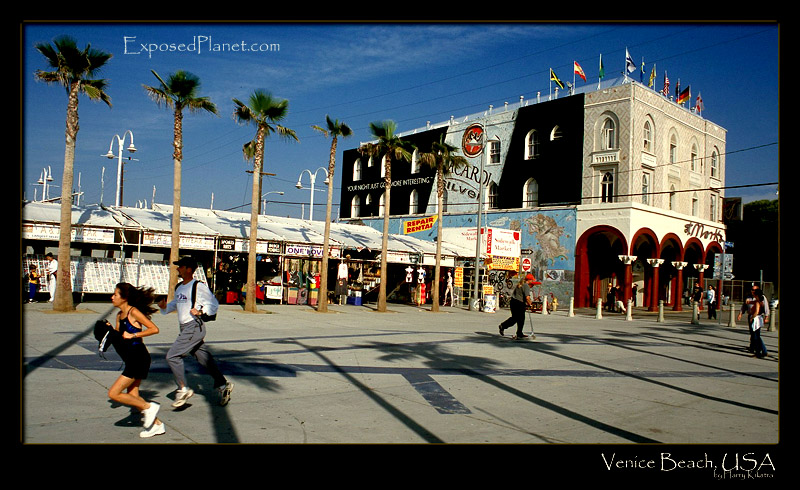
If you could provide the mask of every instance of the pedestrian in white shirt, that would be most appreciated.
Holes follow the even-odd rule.
[[[49,302],[53,302],[55,297],[56,287],[56,280],[58,268],[58,261],[54,257],[52,253],[47,253],[45,257],[48,262],[47,269],[47,279],[48,291],[50,295]]]
[[[180,331],[178,336],[165,357],[178,386],[172,407],[177,408],[184,405],[195,392],[186,385],[184,357],[191,355],[202,365],[214,380],[214,387],[220,394],[220,405],[224,406],[229,402],[233,385],[224,377],[204,342],[206,327],[201,315],[215,315],[220,304],[205,283],[197,282],[195,294],[195,301],[192,305],[193,288],[196,281],[193,276],[198,262],[190,257],[183,257],[174,263],[177,267],[178,274],[182,280],[176,289],[174,299],[168,303],[163,298],[158,304],[163,315],[177,310]]]

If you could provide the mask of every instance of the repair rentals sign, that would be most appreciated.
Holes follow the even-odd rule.
[[[408,221],[404,221],[403,226],[403,233],[406,234],[429,230],[432,229],[438,218],[438,214],[437,216],[427,217]]]

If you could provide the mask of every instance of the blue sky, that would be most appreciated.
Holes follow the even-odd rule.
[[[164,78],[178,70],[193,72],[202,81],[200,93],[215,102],[220,114],[185,114],[182,205],[209,208],[223,209],[249,212],[252,164],[244,161],[240,148],[255,135],[255,128],[234,122],[232,97],[244,100],[258,88],[289,101],[289,115],[282,124],[296,131],[299,143],[272,137],[267,142],[264,171],[277,175],[265,177],[263,191],[283,191],[285,195],[268,194],[267,213],[293,217],[308,216],[309,190],[294,187],[302,172],[326,166],[331,142],[310,127],[324,124],[326,114],[351,126],[354,136],[339,141],[338,165],[343,151],[371,139],[367,125],[373,121],[393,119],[401,132],[495,107],[550,93],[549,68],[564,81],[572,81],[573,60],[582,66],[588,81],[577,80],[577,85],[596,84],[601,53],[607,79],[623,71],[626,48],[638,66],[644,60],[647,74],[655,63],[659,88],[666,69],[673,93],[677,80],[704,99],[703,117],[727,129],[727,187],[778,182],[779,23],[459,23],[227,23],[209,24],[187,23],[28,23],[22,29],[23,164],[22,189],[26,198],[41,197],[42,187],[35,184],[44,168],[50,167],[55,184],[60,185],[63,170],[66,97],[64,89],[35,81],[34,71],[48,67],[33,45],[65,34],[114,55],[100,76],[108,80],[113,108],[81,97],[79,109],[80,122],[75,161],[75,186],[80,175],[84,203],[100,203],[103,167],[103,204],[114,204],[117,163],[104,157],[114,136],[132,131],[138,161],[125,164],[124,204],[132,206],[141,201],[162,203],[172,204],[172,111],[156,105],[144,92],[143,85],[157,85],[152,69]],[[746,201],[777,198],[775,185],[726,190],[726,196],[740,196]],[[279,50],[223,52],[209,50],[221,44],[280,45]],[[315,200],[315,220],[324,218],[325,191],[318,191]],[[165,46],[184,44],[200,48],[192,51],[168,51]],[[334,202],[338,206],[341,171],[336,172]],[[319,171],[315,187],[322,190],[323,171]],[[301,179],[307,189],[311,180],[306,172]],[[142,50],[142,44],[158,46],[150,51]]]

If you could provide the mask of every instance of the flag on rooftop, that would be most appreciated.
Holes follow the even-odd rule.
[[[558,77],[557,77],[552,68],[550,70],[550,80],[555,82],[561,89],[565,89],[563,84]]]
[[[665,70],[664,77],[664,83],[663,88],[661,92],[663,96],[667,97],[669,94],[669,88],[670,84],[668,76],[666,71]]]
[[[654,87],[654,83],[656,76],[656,65],[654,64],[650,74],[649,80],[648,87],[652,88]]]
[[[626,47],[626,69],[628,73],[632,73],[636,70],[636,66],[633,60]]]
[[[605,78],[604,77],[604,67],[602,59],[602,54],[600,54],[599,69],[599,79]]]
[[[580,78],[584,80],[584,83],[586,80],[585,74],[582,68],[577,61],[574,61],[574,73],[580,76]]]
[[[679,94],[676,100],[677,104],[682,104],[689,100],[691,96],[690,85],[689,85]]]
[[[697,112],[701,112],[704,110],[704,106],[701,95],[699,92],[695,103],[695,108]]]
[[[640,72],[640,83],[644,83],[643,82],[645,71],[645,65],[644,58],[642,58],[642,60]]]

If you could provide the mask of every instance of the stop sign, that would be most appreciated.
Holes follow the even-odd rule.
[[[529,272],[531,269],[531,260],[528,258],[523,258],[522,263],[522,268],[523,272]]]

